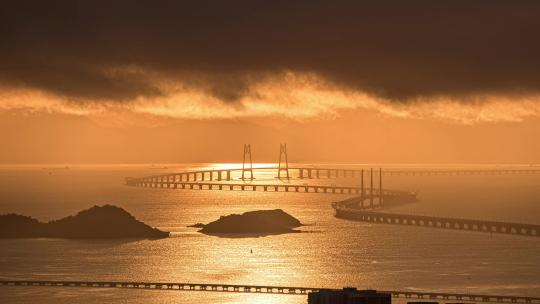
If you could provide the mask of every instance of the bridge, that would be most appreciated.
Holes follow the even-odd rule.
[[[328,288],[293,287],[287,286],[249,285],[227,284],[195,283],[165,282],[140,282],[134,281],[130,282],[110,281],[55,281],[49,280],[45,281],[39,280],[0,280],[0,286],[13,286],[26,287],[31,286],[54,287],[102,288],[121,288],[163,290],[190,291],[224,292],[241,293],[275,294],[294,295],[306,295],[311,292],[316,292],[320,290],[333,290]],[[534,297],[503,295],[470,294],[466,293],[451,293],[420,291],[401,291],[391,290],[389,291],[379,291],[391,294],[393,298],[400,298],[426,300],[461,301],[465,301],[491,303],[523,303],[540,304],[540,297]]]
[[[281,144],[280,148],[279,161],[277,166],[253,166],[251,148],[250,144],[244,144],[242,168],[230,168],[206,169],[181,172],[160,174],[137,178],[126,178],[127,185],[146,186],[151,183],[162,183],[169,182],[189,185],[189,182],[210,181],[231,181],[234,179],[233,174],[238,175],[237,179],[244,180],[255,180],[254,173],[258,171],[276,170],[276,177],[280,179],[305,179],[362,178],[365,172],[368,172],[368,168],[332,168],[309,166],[289,166],[287,150],[286,144]],[[504,167],[498,166],[494,168],[480,169],[482,168],[460,169],[451,169],[447,168],[443,169],[430,168],[422,169],[403,169],[387,168],[383,171],[379,170],[371,173],[373,175],[402,176],[430,175],[492,175],[515,174],[540,174],[540,167],[529,165],[530,166],[508,167]]]
[[[277,167],[268,166],[254,168],[251,159],[251,147],[245,144],[242,168],[236,168],[203,170],[155,175],[138,178],[126,178],[126,184],[130,186],[152,188],[207,190],[282,192],[335,194],[355,195],[356,197],[337,202],[332,204],[338,218],[375,223],[400,225],[479,232],[536,237],[540,237],[540,225],[506,222],[406,214],[391,213],[380,211],[389,205],[402,204],[416,201],[416,193],[407,191],[384,189],[382,185],[383,175],[426,175],[531,174],[540,173],[540,169],[509,169],[500,168],[485,170],[387,170],[330,168],[300,167],[290,167],[288,163],[286,145],[281,145],[279,162]],[[360,178],[360,186],[319,185],[311,184],[297,184],[289,183],[291,178],[304,179],[337,178]],[[255,182],[254,171],[259,170],[274,170],[277,169],[277,177],[281,180],[285,179],[287,183],[267,183]],[[365,186],[364,179],[367,171],[369,180],[369,187]],[[379,181],[378,189],[374,187],[374,177],[378,177]],[[233,179],[233,173],[239,177]]]
[[[382,175],[395,176],[407,176],[426,175],[430,176],[439,175],[495,175],[518,174],[540,174],[540,169],[528,168],[502,168],[480,169],[427,169],[389,169],[382,171]],[[337,178],[358,177],[366,170],[362,169],[325,168],[311,167],[291,167],[290,170],[294,172],[298,172],[297,177],[301,179]],[[379,174],[377,171],[375,175]]]
[[[336,217],[344,219],[374,223],[385,224],[403,225],[443,229],[448,229],[477,232],[495,233],[513,235],[536,237],[540,237],[540,225],[506,222],[456,218],[428,216],[421,215],[403,214],[382,212],[360,208],[352,208],[339,203],[332,204],[336,212]]]
[[[481,169],[390,169],[384,169],[381,174],[388,176],[414,176],[471,175],[505,175],[512,174],[516,175],[531,174],[540,174],[540,169],[509,168]],[[192,182],[203,181],[229,181],[234,180],[233,175],[236,173],[242,173],[247,169],[237,168],[229,168],[227,169],[210,169],[160,174],[139,178],[130,178],[129,180],[135,183],[158,181]],[[321,179],[344,178],[358,178],[369,170],[369,168],[357,168],[353,169],[335,168],[313,167],[288,167],[288,178],[301,179]],[[279,176],[279,167],[273,166],[265,166],[261,167],[253,167],[250,172],[274,170],[278,171],[276,177],[283,178]],[[237,178],[243,180],[253,180],[255,175],[251,173],[250,177]],[[376,176],[380,173],[378,171],[373,174]]]
[[[130,186],[152,188],[181,189],[198,190],[216,190],[239,191],[252,191],[275,192],[319,193],[330,194],[337,194],[360,195],[363,191],[366,196],[378,197],[381,195],[388,197],[413,194],[410,192],[397,190],[365,188],[354,186],[318,185],[271,184],[228,183],[192,182],[183,182],[168,180],[155,179],[153,180],[133,180],[126,182]]]
[[[381,196],[379,192],[370,193],[332,203],[336,218],[380,224],[405,225],[411,226],[442,229],[448,229],[475,232],[494,233],[521,236],[540,237],[540,225],[497,221],[491,221],[475,219],[456,218],[432,216],[384,212],[384,208],[388,206],[407,204],[415,201],[416,196],[408,195],[402,191],[390,192],[394,195],[386,195],[387,191],[383,191]]]
[[[364,188],[364,169],[354,170],[324,169],[330,178],[333,171],[335,176],[352,177],[360,176],[361,186],[316,185],[310,184],[289,184],[291,177],[290,170],[298,170],[301,179],[305,170],[307,178],[312,178],[312,171],[315,177],[320,178],[322,171],[311,168],[291,168],[288,163],[286,145],[280,145],[280,161],[277,168],[277,178],[282,182],[284,178],[288,183],[266,183],[255,182],[254,171],[274,169],[276,167],[262,167],[254,168],[251,159],[251,147],[245,144],[242,168],[237,168],[201,170],[154,175],[136,178],[126,178],[126,185],[136,187],[178,189],[201,190],[257,191],[272,192],[322,193],[357,195],[368,195],[372,197],[379,196],[390,196],[402,195],[404,191],[382,190],[382,170],[378,172],[381,182],[378,189],[374,189],[373,185],[374,169],[369,170],[371,184],[369,188]],[[237,179],[233,179],[233,173],[242,176]]]

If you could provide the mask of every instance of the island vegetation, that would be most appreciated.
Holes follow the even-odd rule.
[[[264,210],[251,211],[240,214],[233,214],[225,216],[221,216],[218,220],[205,224],[198,223],[191,227],[202,228],[198,231],[207,234],[214,234],[219,235],[234,234],[239,235],[239,234],[262,235],[278,234],[298,232],[300,231],[293,229],[302,226],[301,222],[297,219],[280,209]]]
[[[49,238],[60,238],[101,239],[136,238],[161,238],[168,237],[169,233],[149,226],[138,220],[125,210],[119,207],[111,205],[106,205],[102,206],[97,206],[81,211],[75,215],[44,223],[30,217],[16,214],[8,214],[0,215],[0,238],[36,238],[40,237]]]

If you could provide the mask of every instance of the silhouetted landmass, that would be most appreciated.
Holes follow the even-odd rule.
[[[202,228],[206,225],[202,223],[198,223],[196,224],[195,224],[187,226],[187,227]]]
[[[74,216],[70,216],[57,220],[51,221],[47,223],[42,223],[33,218],[21,215],[13,214],[0,215],[0,238],[31,238],[36,237],[69,238],[104,239],[121,238],[163,238],[169,236],[169,232],[162,231],[151,227],[138,220],[122,208],[110,205],[96,206],[89,209],[81,211]]]
[[[0,216],[0,237],[5,238],[13,238],[36,237],[40,237],[40,231],[44,230],[46,224],[38,222],[36,219],[29,217],[21,215],[15,214],[4,214]]]
[[[293,229],[302,225],[299,220],[280,209],[273,210],[262,210],[246,212],[242,214],[233,214],[226,216],[222,216],[217,220],[204,225],[200,224],[196,224],[197,227],[202,227],[200,232],[208,234],[257,234],[261,235],[272,234],[276,234],[298,232]]]

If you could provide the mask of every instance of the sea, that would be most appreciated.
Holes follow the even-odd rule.
[[[33,165],[0,167],[0,214],[15,213],[31,216],[43,221],[58,219],[97,205],[112,204],[122,207],[144,223],[171,232],[171,237],[157,240],[135,239],[111,240],[29,239],[0,239],[0,280],[64,280],[217,283],[328,288],[356,287],[362,289],[423,291],[534,296],[540,296],[540,238],[347,221],[335,218],[331,203],[351,196],[339,194],[163,189],[130,187],[125,185],[125,178],[213,168],[237,168],[240,164],[180,164],[146,165]],[[414,175],[384,176],[383,188],[418,192],[418,202],[393,208],[393,212],[540,224],[540,173],[533,174],[467,175]],[[0,287],[0,303],[307,303],[306,295],[276,295],[191,291],[56,287]],[[210,222],[228,214],[279,208],[299,219],[304,225],[299,233],[265,236],[213,236],[200,233],[188,225]],[[453,169],[457,170],[505,168],[510,165],[309,164],[314,167],[371,168],[411,170]],[[291,180],[276,179],[277,169],[255,170],[255,179],[247,183],[360,185],[360,178],[316,179],[297,179],[293,170]],[[242,182],[237,171],[232,182]],[[531,165],[511,165],[526,169]],[[375,176],[375,188],[379,185]]]

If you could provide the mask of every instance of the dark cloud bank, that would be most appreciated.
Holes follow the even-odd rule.
[[[246,1],[101,1],[51,0],[47,1],[3,1],[0,10],[0,82],[5,86],[37,88],[56,94],[83,99],[109,99],[124,101],[139,96],[151,96],[163,94],[143,73],[131,72],[118,75],[107,72],[110,68],[133,66],[166,78],[197,86],[227,101],[234,101],[243,95],[252,83],[284,70],[314,73],[339,86],[365,91],[392,100],[401,101],[420,96],[464,96],[478,94],[536,94],[540,87],[540,1]]]

